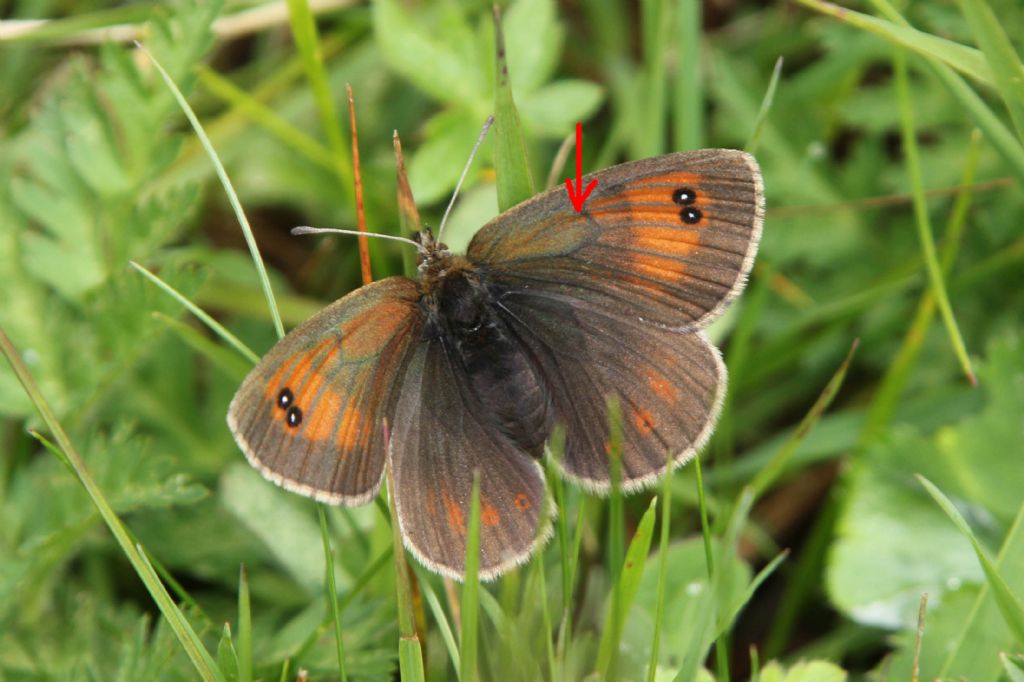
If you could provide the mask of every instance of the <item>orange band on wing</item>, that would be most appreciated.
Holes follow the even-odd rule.
[[[362,358],[379,352],[386,343],[397,335],[400,329],[408,325],[410,302],[402,300],[387,300],[379,303],[371,310],[354,317],[345,324],[342,331],[342,340],[347,358]]]
[[[362,433],[363,422],[363,418],[359,409],[355,405],[350,405],[345,408],[336,435],[336,441],[342,453],[355,450],[360,443],[366,442],[368,434]]]

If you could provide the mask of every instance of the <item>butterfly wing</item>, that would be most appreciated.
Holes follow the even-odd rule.
[[[500,304],[506,323],[533,360],[550,391],[556,419],[565,427],[565,448],[560,464],[564,473],[594,492],[607,492],[610,484],[609,454],[611,449],[607,398],[616,400],[621,418],[621,484],[627,491],[649,486],[666,468],[687,462],[707,441],[720,409],[726,382],[725,368],[718,353],[701,331],[682,331],[639,322],[635,318],[611,314],[573,296],[528,290],[505,293]]]
[[[242,384],[228,408],[228,425],[250,463],[267,479],[290,490],[324,502],[357,505],[370,500],[380,486],[386,454],[383,425],[393,411],[401,375],[424,322],[416,283],[404,277],[389,277],[356,290],[327,307],[288,334],[256,366]]]
[[[408,365],[396,410],[390,456],[394,498],[405,545],[422,563],[440,574],[459,580],[463,580],[474,471],[480,474],[480,577],[486,581],[527,560],[535,548],[551,535],[550,516],[554,507],[546,495],[543,473],[537,461],[516,447],[489,420],[469,394],[465,373],[459,371],[440,338],[417,346]]]
[[[474,237],[468,249],[469,260],[486,269],[495,284],[568,293],[615,314],[637,317],[662,326],[690,329],[706,326],[742,290],[756,254],[763,220],[763,187],[757,163],[749,154],[735,150],[715,149],[671,154],[616,166],[583,178],[583,187],[594,179],[598,183],[579,214],[573,208],[563,188],[555,188],[505,212],[482,228]]]
[[[556,417],[567,428],[563,471],[595,492],[609,488],[607,396],[617,399],[622,415],[622,484],[628,491],[651,483],[667,466],[685,462],[706,442],[718,414],[725,389],[726,372],[718,353],[701,331],[742,290],[756,253],[763,219],[763,188],[756,162],[746,153],[732,150],[703,150],[674,154],[617,166],[584,178],[584,187],[593,178],[599,182],[580,214],[575,212],[561,187],[507,211],[479,231],[470,245],[468,258],[486,273],[507,325],[528,350],[551,391]]]

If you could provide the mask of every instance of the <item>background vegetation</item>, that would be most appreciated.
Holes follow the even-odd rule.
[[[37,0],[0,9],[0,322],[39,389],[27,392],[6,362],[0,369],[0,678],[15,680],[283,679],[393,679],[400,664],[406,679],[691,679],[695,678],[786,680],[910,679],[918,642],[921,679],[1024,680],[1024,527],[1024,201],[1024,72],[1019,59],[1024,6],[1015,0],[918,0],[898,9],[881,0],[839,8],[817,2],[513,1],[503,11],[511,85],[532,176],[541,188],[563,139],[583,121],[587,170],[671,150],[713,146],[748,147],[763,165],[769,208],[761,252],[749,290],[712,332],[725,349],[731,376],[728,410],[703,458],[703,487],[690,465],[652,492],[604,501],[562,488],[558,533],[537,561],[489,586],[452,586],[412,565],[412,597],[398,590],[386,504],[318,511],[333,547],[326,564],[316,504],[273,487],[247,466],[224,424],[226,405],[251,363],[135,267],[140,262],[262,354],[277,338],[259,279],[210,160],[151,62],[127,41],[139,38],[186,94],[236,185],[288,327],[360,283],[355,241],[289,237],[292,225],[355,225],[344,84],[355,90],[368,225],[384,233],[399,231],[391,131],[404,140],[412,188],[426,222],[435,225],[484,118],[495,110],[494,27],[488,2],[319,1],[316,20],[299,0],[263,21],[254,2],[73,3]],[[474,166],[447,236],[457,246],[497,210],[494,147],[509,143],[492,135]],[[403,271],[404,247],[372,243],[375,277]],[[498,181],[526,178],[523,159],[499,155]],[[929,594],[922,638],[917,635],[921,593]],[[703,490],[709,526],[702,534],[697,490]],[[23,33],[29,17],[53,20]]]

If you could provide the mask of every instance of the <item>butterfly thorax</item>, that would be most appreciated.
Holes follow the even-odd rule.
[[[445,354],[467,380],[465,387],[472,407],[494,423],[502,433],[522,449],[536,456],[540,455],[553,423],[551,399],[523,345],[514,338],[504,318],[499,315],[495,300],[483,274],[464,258],[450,255],[439,269],[445,273],[424,286],[424,303],[427,315],[424,340],[442,344]]]

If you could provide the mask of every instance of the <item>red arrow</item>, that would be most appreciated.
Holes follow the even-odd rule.
[[[582,151],[582,130],[581,123],[576,123],[576,185],[574,190],[571,178],[566,178],[565,183],[570,200],[576,212],[581,212],[584,203],[593,189],[597,184],[597,180],[591,180],[585,191],[581,188],[582,182],[581,155]]]

